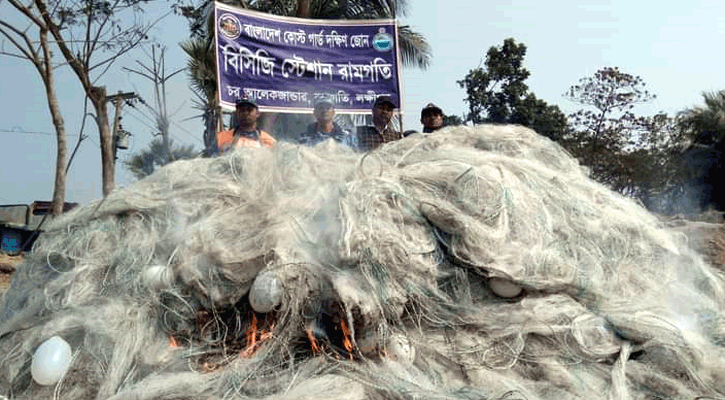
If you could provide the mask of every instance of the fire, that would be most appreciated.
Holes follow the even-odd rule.
[[[252,320],[250,328],[248,329],[246,333],[247,343],[247,348],[250,348],[255,346],[256,340],[257,326],[258,320],[257,322],[256,314],[252,314]]]
[[[258,322],[256,314],[252,314],[252,319],[250,327],[246,332],[246,347],[241,351],[240,356],[242,358],[250,358],[262,344],[268,340],[271,339],[275,324],[273,322],[269,327],[269,329],[258,329]]]
[[[179,347],[180,345],[180,344],[174,336],[169,336],[169,343],[170,347],[175,348]]]
[[[340,330],[342,333],[342,344],[344,348],[348,353],[350,360],[354,359],[353,358],[353,352],[356,348],[352,340],[352,335],[350,330],[347,326],[344,320],[340,319]],[[307,327],[306,331],[307,337],[310,343],[311,351],[315,354],[324,350],[323,344],[317,341],[314,334],[313,329]],[[339,357],[339,353],[335,356]]]
[[[311,329],[306,329],[306,332],[309,340],[311,344],[311,346],[313,353],[316,353],[321,351],[322,350],[321,346],[318,346],[315,339]]]
[[[340,322],[343,335],[343,345],[345,349],[349,352],[350,359],[352,360],[352,353],[355,348],[354,344],[352,342],[351,337],[351,333],[344,320],[345,319],[341,319]]]

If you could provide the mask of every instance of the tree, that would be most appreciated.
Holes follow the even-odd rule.
[[[31,36],[31,29],[18,29],[10,23],[6,13],[0,19],[0,32],[16,49],[18,53],[1,51],[0,54],[29,61],[35,68],[40,76],[46,91],[46,97],[53,124],[56,132],[57,152],[56,156],[55,177],[51,212],[56,215],[62,213],[65,200],[66,184],[67,135],[55,88],[55,73],[48,35],[50,31],[41,19],[34,15],[32,20],[37,31],[37,36]],[[11,5],[22,12],[27,9],[15,1],[9,0]],[[37,41],[32,38],[37,37]]]
[[[456,115],[444,115],[443,120],[443,125],[444,127],[451,126],[465,125],[464,119]]]
[[[692,190],[698,196],[694,204],[703,209],[712,206],[719,210],[725,210],[725,192],[722,188],[723,169],[721,165],[721,161],[725,147],[725,103],[725,89],[718,92],[703,93],[704,106],[698,106],[686,109],[678,114],[677,124],[690,141],[690,146],[682,153],[683,179],[683,185]]]
[[[181,49],[188,54],[187,69],[191,88],[197,97],[193,106],[200,111],[204,126],[203,140],[206,154],[212,154],[216,146],[216,132],[221,129],[219,125],[221,116],[217,95],[215,57],[212,41],[199,37],[193,37],[181,43]]]
[[[156,51],[157,46],[152,46],[152,53],[150,57],[153,65],[150,67],[138,61],[136,62],[141,66],[142,71],[126,68],[123,69],[139,75],[151,81],[154,85],[153,99],[154,103],[153,107],[143,102],[153,113],[158,133],[161,136],[165,154],[164,159],[166,163],[173,161],[171,150],[169,129],[170,123],[166,99],[166,82],[175,75],[183,71],[183,67],[167,75],[165,67],[165,47],[160,47],[158,58]]]
[[[463,80],[456,82],[467,91],[465,100],[469,106],[469,112],[465,120],[475,123],[505,123],[518,124],[529,127],[554,140],[558,140],[567,129],[567,119],[557,106],[549,105],[530,92],[525,82],[531,73],[523,66],[526,49],[524,43],[517,44],[513,38],[505,39],[501,47],[492,46],[487,53],[484,65],[470,71]]]
[[[582,78],[577,85],[572,86],[564,96],[574,102],[593,107],[595,110],[583,109],[571,115],[570,119],[573,131],[582,139],[588,141],[593,153],[604,147],[608,147],[616,152],[630,144],[635,138],[636,127],[646,122],[631,111],[636,104],[650,102],[656,97],[644,89],[645,85],[642,78],[622,72],[616,67],[608,67],[599,70],[591,77]]]
[[[698,106],[686,109],[679,113],[678,125],[685,131],[695,144],[710,146],[714,146],[722,142],[725,137],[725,89],[718,92],[706,92],[702,93],[704,102],[704,106]]]
[[[653,100],[655,96],[644,89],[645,84],[640,77],[621,72],[617,67],[609,67],[598,70],[593,76],[580,79],[578,84],[571,87],[563,96],[569,100],[590,107],[569,115],[572,129],[562,143],[583,163],[590,168],[593,178],[619,191],[625,191],[630,185],[624,156],[632,157],[636,153],[637,147],[635,141],[639,132],[638,127],[646,124],[646,118],[636,116],[632,111],[635,105]]]
[[[221,113],[217,103],[215,57],[213,43],[213,22],[212,18],[213,0],[201,0],[197,5],[177,7],[177,11],[189,20],[191,36],[181,47],[189,56],[188,69],[192,87],[201,100],[196,107],[202,111],[205,127],[204,140],[207,154],[212,152],[212,146],[216,145],[214,136],[219,128]],[[278,15],[293,16],[300,18],[327,19],[365,19],[388,18],[405,15],[407,11],[407,2],[403,0],[299,0],[293,1],[259,0],[235,2],[223,1],[233,5]],[[423,35],[415,32],[408,26],[399,26],[398,37],[403,65],[425,69],[430,65],[431,49]],[[280,114],[276,113],[271,115],[264,113],[262,123],[269,131],[278,119],[300,119],[297,115]],[[283,121],[283,125],[288,125],[287,121]]]
[[[167,104],[166,81],[185,69],[178,69],[171,73],[166,73],[165,56],[165,48],[155,44],[151,49],[151,55],[147,54],[151,60],[151,66],[136,61],[141,68],[138,70],[123,68],[147,79],[153,83],[153,101],[152,106],[139,97],[139,102],[151,112],[155,124],[152,128],[155,136],[161,136],[152,141],[147,149],[133,155],[123,163],[137,179],[141,179],[153,173],[156,168],[180,159],[187,159],[196,157],[197,153],[192,146],[174,146],[170,131],[171,122]]]
[[[582,78],[563,95],[570,100],[588,107],[570,115],[571,129],[561,142],[581,163],[589,168],[593,178],[626,195],[638,198],[651,208],[662,208],[654,203],[673,187],[676,178],[676,155],[683,145],[683,137],[679,135],[672,118],[663,113],[652,116],[639,116],[634,113],[635,105],[652,101],[656,96],[646,90],[643,78],[622,72],[616,67],[606,67],[595,72],[594,76]]]
[[[198,151],[195,151],[191,145],[185,146],[175,146],[172,139],[166,143],[161,139],[157,138],[150,143],[148,149],[143,150],[138,153],[133,155],[123,163],[137,179],[141,179],[153,173],[157,168],[167,164],[172,161],[177,160],[194,158],[198,155]]]
[[[114,187],[114,168],[113,145],[106,106],[106,88],[96,83],[105,74],[118,58],[134,48],[147,38],[147,33],[155,23],[145,24],[141,22],[144,11],[140,6],[148,0],[54,0],[50,2],[43,0],[31,0],[26,5],[17,0],[8,0],[2,4],[7,4],[41,34],[39,47],[43,53],[44,70],[40,71],[46,91],[58,138],[63,141],[62,146],[65,152],[64,133],[60,135],[59,128],[63,125],[53,101],[57,104],[54,92],[54,84],[47,71],[52,69],[52,53],[48,43],[52,41],[60,53],[61,60],[69,66],[81,85],[95,112],[94,119],[99,130],[102,166],[103,195],[108,195]],[[33,43],[24,39],[20,35],[25,29],[18,28],[17,15],[12,15],[7,11],[1,11],[0,24],[3,36],[9,39],[22,54],[18,55],[33,62],[32,52],[23,51],[18,45],[23,40],[27,50],[35,48]]]

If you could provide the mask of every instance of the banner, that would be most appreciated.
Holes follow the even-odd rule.
[[[255,100],[262,111],[296,112],[312,112],[316,98],[330,97],[339,113],[369,113],[373,103],[378,96],[388,95],[401,105],[400,76],[396,20],[315,20],[284,17],[241,9],[215,2],[215,38],[217,62],[218,92],[222,107],[233,110],[237,99],[244,96]]]

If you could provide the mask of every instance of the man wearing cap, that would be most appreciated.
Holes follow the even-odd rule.
[[[313,146],[328,139],[332,139],[340,143],[349,144],[350,132],[342,128],[334,121],[335,112],[332,100],[326,97],[320,99],[315,103],[314,114],[316,122],[307,126],[307,131],[301,134],[299,139],[299,143],[309,146]]]
[[[253,147],[257,148],[263,146],[271,148],[275,145],[275,140],[269,133],[262,131],[257,128],[257,120],[260,113],[257,105],[254,100],[246,97],[242,97],[236,101],[235,115],[238,126],[232,130],[218,132],[217,137],[217,144],[219,153],[223,153],[233,148],[248,147]]]
[[[356,146],[359,151],[368,151],[373,150],[385,143],[394,141],[402,138],[402,134],[394,130],[390,127],[390,122],[394,111],[397,107],[391,97],[387,96],[380,96],[375,100],[372,110],[372,117],[374,126],[370,126],[358,127],[357,131]]]
[[[421,122],[423,126],[423,133],[430,133],[435,131],[439,129],[443,126],[443,119],[444,115],[442,109],[432,103],[428,103],[421,111]]]

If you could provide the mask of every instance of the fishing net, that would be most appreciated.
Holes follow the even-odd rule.
[[[668,228],[644,208],[587,178],[586,171],[558,145],[521,126],[488,126],[447,128],[429,136],[413,135],[363,155],[330,141],[308,148],[280,142],[274,149],[241,149],[224,157],[174,162],[147,178],[53,221],[21,264],[0,304],[0,397],[31,399],[566,399],[597,398],[622,399],[722,398],[725,394],[723,283],[720,273],[689,247],[686,235]],[[37,347],[55,335],[71,345],[69,367],[58,381],[40,386],[30,369]]]

